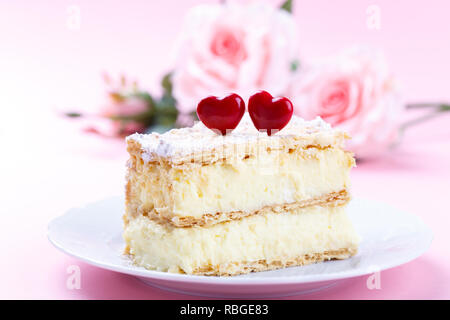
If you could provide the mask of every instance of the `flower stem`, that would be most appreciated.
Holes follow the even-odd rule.
[[[450,108],[450,104],[446,103],[411,103],[413,104],[408,104],[406,105],[406,109],[412,109],[431,108],[436,108],[440,110],[441,111],[446,111]]]
[[[406,105],[406,109],[413,109],[430,108],[434,108],[434,110],[422,116],[415,119],[410,120],[402,124],[399,129],[401,134],[405,131],[404,130],[414,125],[425,121],[433,118],[443,112],[450,111],[450,104],[448,103],[415,103],[413,104],[408,104]]]
[[[439,115],[440,111],[435,111],[425,115],[412,120],[408,121],[404,123],[400,126],[400,131],[402,132],[406,129],[414,125],[425,121],[433,118]]]

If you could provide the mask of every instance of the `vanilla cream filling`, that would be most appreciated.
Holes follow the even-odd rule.
[[[212,266],[224,265],[230,263],[249,262],[263,260],[268,262],[294,258],[300,255],[320,253],[327,251],[347,248],[356,249],[359,240],[345,212],[344,207],[329,208],[317,206],[284,213],[274,214],[257,215],[238,220],[217,224],[211,227],[175,228],[166,224],[159,224],[144,216],[139,216],[130,220],[125,227],[124,238],[136,264],[145,268],[162,271],[193,273],[196,269]]]
[[[154,210],[163,217],[167,218],[188,216],[198,218],[205,214],[214,214],[218,212],[232,212],[237,211],[252,212],[266,206],[281,205],[320,197],[332,192],[337,192],[347,189],[349,185],[349,171],[354,163],[353,156],[339,148],[330,147],[322,150],[314,148],[303,150],[294,150],[290,153],[273,151],[238,161],[228,161],[205,166],[197,165],[174,166],[136,161],[135,168],[129,171],[129,184],[131,189],[129,203],[129,214],[147,212]]]

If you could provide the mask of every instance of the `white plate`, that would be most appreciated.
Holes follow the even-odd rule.
[[[136,276],[152,286],[172,291],[204,296],[253,298],[282,296],[315,291],[332,286],[344,279],[365,275],[404,264],[418,257],[428,249],[432,240],[432,231],[417,217],[398,210],[388,205],[363,199],[353,199],[349,206],[348,213],[362,239],[358,254],[348,260],[332,261],[300,267],[294,267],[273,271],[261,272],[232,277],[214,277],[174,274],[147,270],[132,265],[127,257],[122,255],[124,244],[121,236],[122,228],[122,215],[124,211],[123,199],[119,196],[87,205],[83,208],[70,209],[66,214],[51,221],[48,228],[48,239],[60,250],[87,263],[106,269]]]

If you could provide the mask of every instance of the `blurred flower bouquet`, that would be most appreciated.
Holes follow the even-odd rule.
[[[252,93],[261,89],[266,90],[273,94],[287,96],[293,101],[296,115],[309,119],[319,116],[336,127],[347,131],[352,137],[349,147],[360,158],[369,158],[380,154],[394,144],[402,130],[415,122],[400,124],[401,114],[408,108],[425,108],[432,109],[431,115],[450,110],[450,106],[443,104],[426,104],[404,105],[396,82],[388,67],[382,52],[373,48],[357,47],[348,48],[333,56],[312,61],[298,60],[298,40],[296,23],[292,16],[292,0],[288,0],[279,8],[259,2],[241,4],[230,0],[224,3],[201,5],[191,9],[186,15],[183,28],[175,47],[176,61],[173,70],[161,80],[163,95],[156,97],[123,76],[116,82],[108,76],[103,76],[108,87],[106,104],[93,117],[99,120],[106,120],[108,131],[93,127],[90,131],[116,136],[123,136],[134,132],[165,131],[171,128],[191,125],[196,119],[196,106],[201,99],[211,95],[222,96],[234,91],[246,99]],[[88,116],[69,112],[68,116],[77,117]]]
[[[107,88],[105,104],[101,106],[98,112],[94,114],[84,114],[73,112],[65,114],[73,118],[82,117],[92,119],[91,125],[87,127],[87,131],[93,132],[107,136],[115,136],[122,137],[135,132],[144,132],[148,130],[162,132],[173,128],[177,123],[179,117],[179,113],[176,107],[176,102],[172,93],[171,73],[164,76],[161,82],[163,93],[160,98],[156,98],[147,91],[140,88],[137,81],[131,81],[123,74],[117,82],[106,73],[102,75]]]

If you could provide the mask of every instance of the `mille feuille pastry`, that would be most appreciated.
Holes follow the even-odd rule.
[[[127,138],[129,158],[126,191],[126,207],[124,236],[127,251],[137,265],[154,270],[203,275],[232,275],[301,265],[333,259],[345,259],[357,253],[358,238],[344,209],[349,200],[349,171],[355,163],[351,153],[342,149],[347,134],[333,129],[319,118],[309,122],[294,116],[283,130],[270,136],[257,130],[247,112],[236,128],[225,135],[216,134],[200,122],[189,128],[175,129],[163,134],[134,134]]]

